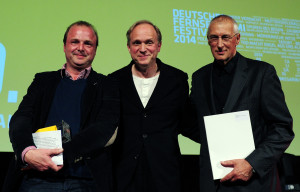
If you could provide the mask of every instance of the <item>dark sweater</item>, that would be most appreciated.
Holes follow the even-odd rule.
[[[80,131],[81,109],[81,100],[82,94],[86,86],[86,79],[81,79],[74,81],[70,79],[65,77],[60,82],[57,87],[53,101],[50,110],[45,127],[59,124],[62,120],[69,124],[72,136],[76,135]],[[64,165],[63,172],[64,170],[64,175],[68,176],[79,177],[85,177],[90,178],[91,176],[89,171],[83,161],[72,165],[67,165],[65,161]]]

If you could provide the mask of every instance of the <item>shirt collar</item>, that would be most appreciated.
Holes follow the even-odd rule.
[[[217,62],[216,61],[215,59],[213,64],[214,68],[215,69],[219,72],[217,73],[221,73],[222,71],[227,73],[229,74],[233,72],[237,63],[239,55],[238,51],[235,56],[225,65],[221,65]]]
[[[78,78],[75,80],[83,79],[87,79],[91,71],[91,68],[93,67],[90,66],[86,68],[80,72]],[[64,70],[64,74],[61,75],[65,77],[66,77],[72,80],[74,79],[72,77],[66,68],[66,62],[62,67],[62,68],[61,72],[62,70],[62,74]]]

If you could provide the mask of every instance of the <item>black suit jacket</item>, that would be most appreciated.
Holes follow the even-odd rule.
[[[64,160],[71,164],[83,160],[85,160],[101,191],[112,191],[112,185],[111,160],[110,148],[103,148],[113,134],[118,124],[119,112],[119,96],[117,87],[115,82],[103,75],[99,74],[92,70],[87,79],[87,84],[82,96],[81,111],[81,118],[80,133],[72,138],[72,141],[63,145],[64,151]],[[32,133],[41,128],[45,127],[45,125],[55,93],[56,89],[65,71],[59,70],[57,71],[40,73],[36,74],[34,79],[22,101],[18,109],[12,117],[10,123],[10,128],[9,133],[15,155],[14,159],[9,170],[4,187],[4,191],[13,191],[12,187],[19,186],[14,183],[18,176],[23,176],[20,168],[24,165],[21,158],[21,153],[26,147],[35,145],[32,138]]]
[[[292,118],[286,105],[284,96],[279,79],[273,66],[264,62],[249,59],[239,55],[238,62],[229,94],[224,108],[223,113],[233,112],[245,110],[249,110],[251,121],[255,145],[255,149],[246,159],[254,169],[255,173],[249,182],[241,183],[233,183],[221,184],[220,191],[239,191],[250,192],[254,191],[258,192],[275,191],[280,188],[278,174],[276,164],[292,140],[294,136],[292,129]],[[200,141],[201,145],[200,158],[200,187],[201,191],[207,192],[216,191],[212,174],[206,135],[204,125],[203,116],[212,115],[216,114],[215,106],[213,97],[212,76],[213,65],[209,64],[199,69],[193,74],[192,79],[191,99],[195,108],[200,128]]]
[[[180,151],[178,141],[179,126],[184,106],[188,98],[188,89],[187,74],[171,66],[164,64],[157,58],[157,63],[160,71],[160,75],[157,84],[149,101],[146,107],[144,108],[135,87],[131,70],[133,61],[127,66],[111,74],[114,77],[119,80],[121,100],[121,116],[117,139],[113,147],[115,156],[114,160],[116,172],[117,191],[122,192],[126,191],[128,186],[133,178],[141,152],[145,152],[151,173],[153,177],[155,187],[158,191],[165,192],[169,191],[174,192],[180,191],[180,163],[179,165]]]

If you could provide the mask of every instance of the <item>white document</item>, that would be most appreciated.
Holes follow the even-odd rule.
[[[248,109],[247,111],[243,111],[230,113],[221,114],[217,115],[205,116],[204,120],[210,157],[213,175],[214,180],[223,178],[226,175],[233,170],[233,168],[227,167],[223,167],[220,162],[223,161],[237,159],[242,159],[246,158],[249,154],[255,150],[255,146],[253,136],[250,118]]]
[[[61,130],[56,130],[58,131],[49,131],[33,133],[32,134],[34,142],[37,148],[44,149],[51,149],[62,148],[62,141],[61,134]],[[52,161],[57,165],[63,165],[63,157],[62,153],[60,154],[52,157]]]

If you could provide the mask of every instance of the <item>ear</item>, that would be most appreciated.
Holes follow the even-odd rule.
[[[130,46],[131,45],[127,44],[128,51],[130,52]]]
[[[162,43],[163,42],[159,42],[158,45],[158,52],[160,52],[161,47]]]
[[[239,32],[236,36],[236,46],[239,44],[240,40],[240,34]]]

